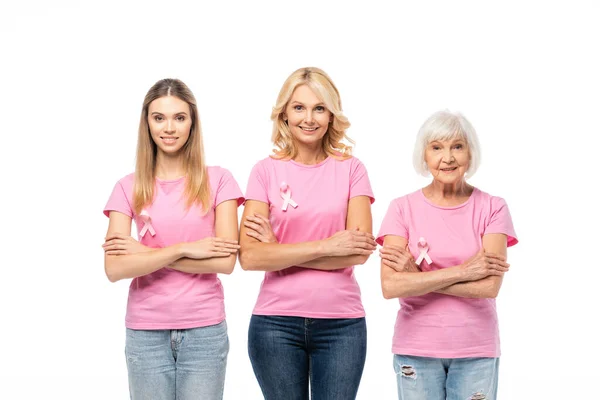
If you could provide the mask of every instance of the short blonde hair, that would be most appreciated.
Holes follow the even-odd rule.
[[[466,141],[470,155],[469,166],[465,174],[465,178],[469,178],[474,175],[480,165],[481,153],[478,137],[476,131],[468,120],[461,113],[446,110],[436,112],[427,119],[421,127],[417,135],[413,156],[413,164],[416,171],[423,176],[429,176],[429,170],[425,161],[425,150],[428,144],[436,140],[447,140],[456,138],[460,138]]]
[[[298,152],[297,146],[287,123],[284,119],[284,113],[294,91],[298,86],[305,85],[310,88],[332,114],[333,120],[323,138],[323,149],[326,154],[336,157],[343,156],[351,156],[352,146],[341,143],[343,139],[354,145],[354,143],[346,134],[346,129],[350,127],[350,123],[342,111],[341,101],[339,92],[331,79],[323,70],[313,67],[306,67],[295,71],[285,81],[279,93],[276,104],[270,117],[273,122],[272,141],[276,148],[274,152],[276,158],[295,158]]]

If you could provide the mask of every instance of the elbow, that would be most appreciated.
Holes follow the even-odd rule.
[[[381,285],[383,297],[386,299],[393,299],[399,297],[397,293],[394,291],[390,281],[389,280],[384,278]]]
[[[251,251],[251,250],[247,249],[243,251],[240,251],[239,256],[239,263],[243,270],[247,271],[251,271],[258,270],[257,265],[258,267],[256,260]]]
[[[219,273],[224,274],[229,275],[233,273],[237,257],[236,255],[232,255],[225,259],[225,261],[223,267]]]
[[[121,279],[122,278],[118,276],[117,271],[115,267],[112,263],[105,262],[105,273],[108,279],[111,283],[115,283]]]
[[[487,298],[494,299],[498,297],[499,291],[500,288],[493,285],[493,286],[489,288],[486,292],[485,297]]]
[[[362,265],[366,263],[370,256],[371,255],[360,255],[356,257],[358,258],[357,259],[355,265]]]

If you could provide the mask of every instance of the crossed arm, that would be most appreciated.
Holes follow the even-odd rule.
[[[277,242],[273,233],[268,219],[269,213],[269,205],[263,202],[250,200],[246,202],[240,230],[240,264],[244,270],[278,271],[293,266],[324,270],[334,270],[365,263],[376,247],[376,243],[372,234],[372,220],[370,204],[370,199],[366,196],[358,196],[349,199],[346,223],[346,230],[338,232],[326,239],[292,244],[281,244]]]
[[[131,228],[131,218],[119,212],[111,211],[109,217],[109,225],[103,248],[105,253],[104,258],[105,272],[110,282],[146,275],[165,267],[188,273],[222,273],[229,274],[233,271],[239,247],[237,240],[238,233],[237,220],[237,200],[227,200],[217,206],[215,212],[215,236],[193,242],[185,242],[162,248],[150,248],[143,245],[130,236]]]
[[[496,298],[500,289],[504,273],[508,271],[509,266],[506,262],[507,246],[506,234],[489,234],[483,236],[483,249],[462,264],[434,271],[421,272],[415,263],[413,257],[406,249],[407,239],[399,236],[387,235],[384,239],[384,245],[380,252],[382,258],[381,263],[381,275],[382,291],[385,298],[399,298],[422,295],[433,292],[468,298]]]

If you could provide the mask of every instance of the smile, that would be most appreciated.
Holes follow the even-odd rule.
[[[304,131],[309,132],[313,132],[319,128],[317,127],[313,128],[309,128],[300,126],[300,130],[301,129]]]

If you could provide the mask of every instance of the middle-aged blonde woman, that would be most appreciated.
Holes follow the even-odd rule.
[[[300,400],[311,399],[347,400],[356,398],[366,356],[366,325],[359,287],[353,273],[353,266],[364,263],[376,247],[372,232],[371,204],[374,200],[366,169],[357,158],[350,156],[348,146],[342,143],[349,122],[342,112],[338,90],[325,72],[316,68],[301,68],[290,75],[283,85],[272,113],[275,154],[258,162],[250,174],[240,235],[240,263],[244,269],[266,271],[250,323],[248,340],[249,354],[254,371],[266,400]]]
[[[495,298],[499,292],[503,277],[509,267],[506,261],[507,248],[518,243],[508,207],[503,199],[484,192],[468,184],[466,179],[474,174],[480,162],[480,150],[477,135],[471,124],[461,114],[442,111],[434,114],[422,125],[417,137],[414,153],[414,165],[417,172],[434,177],[428,186],[392,201],[382,224],[377,240],[384,247],[380,250],[383,297],[401,299],[393,340],[394,366],[397,378],[398,394],[400,400],[496,400],[500,350]]]

